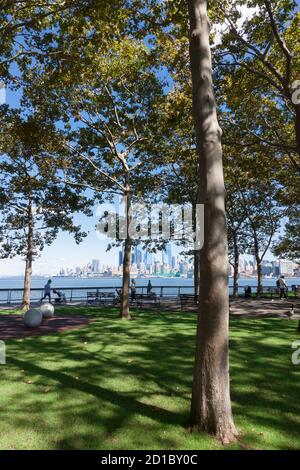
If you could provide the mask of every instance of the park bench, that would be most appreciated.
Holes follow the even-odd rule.
[[[193,294],[181,294],[179,295],[180,301],[181,310],[182,312],[184,308],[191,307],[196,307],[198,303],[198,296]]]
[[[96,292],[87,292],[87,304],[91,304],[98,303],[99,301],[99,295],[98,291]]]
[[[300,286],[298,285],[292,285],[291,289],[294,294],[295,297],[300,297]]]
[[[115,294],[111,292],[100,292],[99,295],[99,299],[100,303],[104,304],[105,305],[114,304],[115,296]]]
[[[277,287],[264,287],[262,291],[258,292],[256,292],[256,297],[268,297],[273,298],[273,296],[278,296],[278,293],[279,291]]]
[[[94,292],[87,292],[87,304],[101,304],[105,305],[110,304],[114,305],[115,294],[110,292],[101,292],[98,291]]]
[[[149,294],[137,294],[135,295],[135,299],[131,300],[132,305],[133,304],[135,304],[139,307],[142,307],[146,305],[149,305],[153,306],[158,307],[160,306],[160,298],[154,293]]]

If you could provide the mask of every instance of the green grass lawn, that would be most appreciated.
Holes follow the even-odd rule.
[[[120,321],[117,317],[117,311],[94,308],[62,308],[56,308],[59,313],[92,313],[95,321],[87,328],[43,336],[7,341],[7,365],[0,365],[0,449],[217,449],[222,447],[214,439],[205,435],[193,434],[187,432],[194,352],[196,318],[194,314],[142,312],[134,313],[132,322]],[[296,331],[297,322],[278,319],[231,318],[231,381],[233,408],[236,424],[241,434],[240,442],[227,448],[264,449],[300,449],[300,367],[291,364],[292,341],[300,338]]]

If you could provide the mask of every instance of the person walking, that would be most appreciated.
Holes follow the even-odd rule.
[[[150,279],[147,286],[147,296],[150,296],[151,294],[152,288],[152,284]]]
[[[287,285],[284,277],[283,275],[279,278],[278,282],[279,281],[278,283],[280,291],[280,299],[283,299],[283,296],[286,300],[287,299],[287,295],[286,293],[287,289]]]
[[[52,281],[50,280],[49,279],[44,287],[44,295],[41,300],[42,302],[47,296],[49,300],[50,303],[51,301],[51,283]]]
[[[134,279],[132,279],[131,284],[131,301],[134,301],[136,298],[136,283]]]

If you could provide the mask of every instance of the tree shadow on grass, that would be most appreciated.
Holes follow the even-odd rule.
[[[87,328],[44,337],[27,338],[20,343],[16,341],[10,341],[8,363],[18,374],[21,369],[35,382],[18,405],[16,396],[6,402],[11,409],[10,418],[15,428],[26,426],[26,416],[34,415],[40,420],[42,429],[48,436],[50,428],[53,437],[47,437],[53,448],[159,448],[180,448],[190,445],[200,449],[207,441],[211,447],[216,445],[212,439],[187,434],[184,428],[188,424],[190,395],[193,369],[196,319],[194,315],[177,313],[158,315],[153,312],[134,312],[136,320],[129,322],[121,322],[114,316],[115,312],[94,309],[94,322]],[[235,319],[231,319],[231,383],[234,413],[242,434],[243,441],[255,448],[300,448],[299,369],[290,363],[291,342],[298,337],[295,332],[295,323],[283,320]],[[50,393],[54,395],[53,401],[41,395],[41,388],[50,386]],[[147,428],[147,437],[142,430]],[[27,421],[29,430],[32,425]]]

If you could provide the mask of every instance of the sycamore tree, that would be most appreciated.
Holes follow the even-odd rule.
[[[243,132],[243,144],[249,146],[257,141],[269,146],[275,152],[288,155],[298,175],[300,171],[300,63],[299,58],[300,42],[298,33],[300,20],[298,3],[293,0],[281,0],[275,3],[268,0],[261,0],[255,3],[241,0],[227,2],[218,2],[220,23],[222,23],[222,43],[215,46],[215,59],[219,77],[218,82],[223,89],[226,97],[226,107],[239,115],[237,119],[233,116],[231,124],[239,127]],[[250,8],[249,14],[245,19],[241,18],[246,7]]]
[[[290,259],[296,262],[300,260],[300,220],[299,216],[300,210],[299,206],[294,210],[288,210],[287,214],[289,217],[289,221],[285,224],[285,228],[284,235],[280,237],[279,241],[275,245],[273,248],[275,255],[278,256]]]
[[[254,5],[244,1],[225,2],[220,7],[223,34],[221,43],[215,47],[215,58],[217,69],[218,97],[220,102],[224,103],[222,121],[224,132],[224,140],[230,150],[233,147],[242,154],[245,149],[269,157],[270,163],[263,157],[266,164],[272,168],[273,179],[280,189],[275,198],[284,211],[287,232],[278,245],[277,255],[297,256],[297,251],[293,247],[297,246],[297,236],[299,225],[296,215],[299,207],[300,168],[299,145],[300,139],[299,76],[300,72],[299,51],[299,5],[293,0],[274,2],[263,0]],[[242,20],[241,6],[252,7],[247,19]]]
[[[271,164],[269,158],[264,154],[257,152],[250,152],[244,151],[236,160],[238,166],[235,171],[234,175],[238,198],[237,205],[244,215],[244,219],[247,221],[251,235],[251,239],[248,245],[248,252],[254,256],[256,261],[258,282],[257,287],[258,292],[262,291],[262,262],[268,252],[271,248],[274,238],[280,227],[284,213],[283,207],[279,203],[278,196],[280,192],[280,185],[276,178],[276,167]]]
[[[211,48],[210,43],[210,24],[207,11],[207,2],[203,0],[188,0],[190,28],[190,53],[193,99],[193,110],[195,123],[197,151],[199,162],[199,202],[204,204],[204,245],[200,253],[200,292],[195,365],[191,409],[191,423],[194,429],[204,430],[214,434],[224,443],[234,440],[237,434],[232,416],[229,381],[228,326],[229,314],[228,289],[228,256],[225,205],[225,192],[222,156],[221,135],[213,89]]]
[[[65,184],[59,182],[59,169],[54,164],[51,154],[51,141],[48,136],[53,135],[53,126],[42,119],[40,115],[21,116],[20,111],[6,112],[5,119],[0,131],[0,146],[1,150],[0,171],[0,253],[2,258],[20,256],[25,259],[25,272],[22,308],[27,309],[30,304],[30,290],[33,262],[39,255],[46,245],[50,245],[56,238],[60,230],[69,231],[73,236],[78,244],[85,234],[73,221],[73,214],[80,211],[89,214],[87,200],[77,191]]]
[[[28,100],[44,114],[54,116],[58,122],[56,142],[65,148],[64,163],[64,180],[67,185],[89,190],[98,201],[114,201],[114,196],[120,196],[125,200],[126,212],[126,233],[124,237],[123,290],[120,314],[121,318],[130,319],[129,302],[129,287],[132,239],[130,230],[132,202],[143,195],[151,184],[154,167],[145,150],[146,143],[151,137],[149,122],[152,118],[151,108],[162,92],[161,84],[151,62],[148,49],[142,42],[127,38],[110,44],[110,49],[101,55],[90,55],[87,69],[83,67],[80,74],[66,73],[63,69],[58,72],[57,63],[49,63],[43,68],[30,70],[28,74],[30,82],[26,91]]]
[[[289,165],[283,165],[278,173],[278,180],[280,185],[280,189],[278,193],[278,201],[284,210],[284,225],[279,238],[274,244],[273,247],[275,255],[297,261],[300,260],[299,238],[300,230],[300,216],[299,218],[300,210],[300,177],[297,177],[291,169]]]
[[[130,12],[129,7],[130,3],[122,0],[104,0],[100,2],[93,0],[83,0],[77,3],[72,0],[37,0],[33,2],[29,0],[2,0],[0,15],[0,77],[15,81],[20,78],[19,74],[9,66],[16,64],[22,68],[32,61],[38,62],[60,57],[66,60],[70,60],[72,55],[75,63],[78,58],[78,50],[83,48],[89,41],[89,47],[103,47],[115,35],[119,34],[120,27],[128,22]],[[110,26],[110,21],[113,17],[115,29],[113,34]]]

